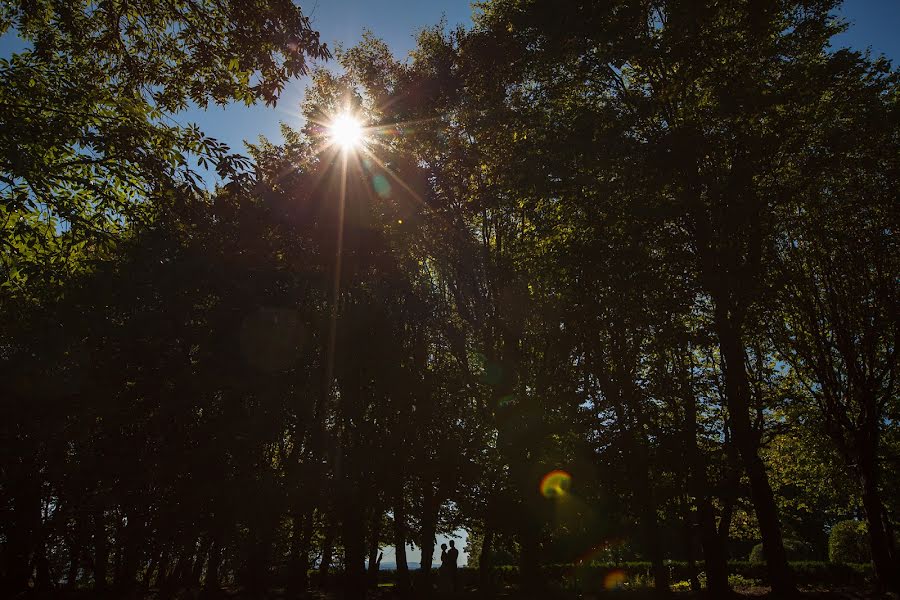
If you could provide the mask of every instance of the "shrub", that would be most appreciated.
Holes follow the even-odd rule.
[[[568,563],[546,565],[542,567],[542,575],[549,586],[558,589],[599,590],[608,589],[614,584],[633,589],[653,586],[651,563],[642,561],[633,562],[576,564]],[[819,561],[792,561],[790,565],[799,585],[850,586],[862,587],[871,582],[873,576],[871,564],[837,564]],[[733,587],[744,588],[766,583],[768,576],[765,564],[746,561],[728,561],[729,581]],[[491,584],[496,587],[518,586],[519,582],[519,568],[514,565],[498,565],[491,569]],[[690,588],[691,568],[685,561],[666,561],[670,578],[677,590]],[[461,568],[459,574],[461,581],[465,584],[477,582],[479,576],[478,569]],[[383,583],[394,582],[396,574],[392,571],[381,570],[379,574],[379,581]],[[702,570],[696,575],[705,588],[706,575]],[[702,569],[702,560],[696,567]],[[411,574],[416,577],[416,570]]]
[[[728,574],[728,584],[735,589],[744,589],[761,586],[761,580],[746,577],[738,573]]]
[[[805,542],[795,539],[785,538],[783,542],[786,554],[789,561],[806,561],[812,559],[814,553],[812,547]],[[766,562],[762,544],[760,543],[753,547],[749,556],[749,562],[753,564],[763,564]]]
[[[867,530],[866,524],[862,522],[853,520],[847,520],[837,523],[831,530],[828,543],[829,559],[832,563],[862,563],[870,561]]]

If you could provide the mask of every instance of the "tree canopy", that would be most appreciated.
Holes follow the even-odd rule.
[[[93,588],[118,593],[243,590],[258,596],[278,587],[293,598],[336,583],[346,598],[363,598],[376,579],[381,548],[395,548],[397,591],[427,597],[442,576],[431,563],[437,534],[469,533],[470,584],[486,591],[514,564],[520,595],[544,598],[557,578],[587,577],[585,568],[642,560],[658,594],[684,584],[718,598],[730,594],[734,560],[766,563],[760,577],[785,598],[806,582],[793,560],[869,561],[878,587],[898,592],[898,311],[897,191],[900,183],[900,73],[885,59],[829,45],[843,27],[832,0],[689,2],[495,0],[479,5],[472,28],[426,27],[406,60],[373,34],[336,53],[337,63],[312,69],[309,62],[331,55],[299,8],[289,2],[188,2],[12,3],[3,9],[0,30],[14,30],[28,48],[0,62],[3,226],[0,344],[2,550],[4,591]],[[174,119],[188,104],[276,101],[287,79],[310,71],[301,127],[282,126],[283,141],[248,144],[248,158]],[[339,118],[359,121],[361,140],[336,144],[328,126]],[[208,190],[196,170],[211,164],[225,183]],[[422,551],[417,574],[408,562],[410,544]]]

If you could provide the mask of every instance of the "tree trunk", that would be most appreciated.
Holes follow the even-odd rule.
[[[220,572],[222,561],[222,547],[220,541],[214,540],[209,549],[208,565],[205,577],[203,583],[203,588],[208,591],[218,591],[221,585],[220,580]]]
[[[695,499],[696,521],[702,546],[709,593],[714,598],[724,598],[732,593],[728,582],[727,559],[723,543],[716,530],[715,511],[710,494],[705,461],[701,454],[698,444],[697,410],[696,399],[689,379],[691,366],[687,365],[685,369],[689,380],[685,382],[683,397],[685,412],[684,432],[685,436],[685,460],[688,472],[687,477],[689,492]]]
[[[190,587],[195,588],[200,586],[201,581],[205,564],[209,555],[209,551],[213,544],[212,537],[205,536],[196,554],[194,562],[189,571],[189,583]]]
[[[331,567],[333,559],[335,525],[330,517],[326,520],[325,527],[325,533],[323,541],[321,560],[318,568],[320,583],[323,587],[327,585],[329,571]]]
[[[70,589],[75,589],[77,586],[77,581],[80,564],[80,556],[81,552],[80,543],[80,538],[77,534],[70,547],[69,554],[69,563],[66,580],[66,587]]]
[[[143,542],[142,525],[137,517],[130,515],[125,526],[120,528],[121,540],[117,545],[117,556],[118,555],[114,586],[121,593],[126,594],[132,591],[136,585],[138,567],[140,551],[140,546]]]
[[[479,582],[482,590],[487,590],[491,585],[492,554],[493,550],[494,532],[493,528],[490,524],[486,524],[483,536],[481,551],[479,559]]]
[[[629,423],[621,406],[618,415],[633,450],[635,458],[634,483],[644,546],[650,560],[654,581],[655,592],[659,595],[668,595],[670,591],[668,570],[664,563],[662,541],[660,537],[655,496],[650,476],[650,455],[645,441],[648,425],[642,409],[639,405],[636,389],[623,390],[623,398],[627,399],[637,417],[637,423]]]
[[[655,592],[659,595],[667,595],[670,591],[668,570],[665,565],[662,549],[662,541],[660,537],[656,507],[649,495],[649,479],[639,473],[645,473],[639,469],[638,480],[647,480],[639,482],[638,489],[638,494],[644,496],[644,500],[639,500],[641,513],[640,518],[644,541],[645,550],[651,563],[651,569],[653,574]]]
[[[10,483],[13,487],[12,512],[7,531],[7,537],[4,552],[6,560],[4,587],[10,598],[26,590],[33,571],[32,557],[41,522],[40,480],[33,474],[37,472],[26,465],[21,465],[22,470],[29,475],[23,479],[16,478]]]
[[[361,513],[363,507],[356,505],[352,502],[347,502],[343,511],[342,526],[342,538],[344,549],[344,599],[349,600],[356,600],[365,598],[366,592],[365,553],[365,533],[364,520]]]
[[[273,519],[263,518],[251,533],[248,546],[249,554],[247,558],[248,574],[248,588],[253,594],[261,596],[268,590],[270,583],[270,569],[271,553],[273,548],[276,524]]]
[[[421,539],[420,543],[421,553],[420,573],[421,583],[426,593],[430,593],[432,582],[432,567],[438,511],[439,507],[433,483],[426,480],[423,491],[423,513],[421,519]]]
[[[710,497],[703,497],[699,502],[697,509],[697,520],[704,557],[704,563],[707,576],[707,588],[711,596],[715,598],[723,598],[731,595],[732,591],[728,582],[727,555],[724,544],[727,539],[727,527],[724,540],[716,529],[715,510]]]
[[[878,488],[878,463],[873,450],[868,448],[860,452],[858,467],[862,499],[867,522],[872,561],[880,588],[900,594],[900,565],[895,552],[892,527]]]
[[[43,595],[49,592],[52,587],[52,579],[50,571],[50,564],[47,555],[47,549],[46,542],[40,541],[35,551],[34,562],[35,577],[34,582],[35,583],[34,590],[39,595]]]
[[[161,589],[167,585],[168,575],[171,559],[171,553],[167,546],[161,553],[160,559],[156,574],[155,580],[152,580],[153,584],[156,588]]]
[[[187,560],[185,550],[182,549],[175,562],[175,566],[165,579],[164,588],[170,595],[180,588],[184,580],[184,574],[185,564]]]
[[[393,514],[394,516],[393,525],[394,543],[396,559],[397,582],[398,586],[402,593],[406,593],[410,588],[410,578],[406,550],[406,514],[405,499],[403,493],[402,485],[401,484],[395,497]]]
[[[301,514],[296,512],[292,518],[292,526],[290,560],[290,571],[288,585],[289,596],[295,597],[305,592],[308,588],[309,554],[308,546],[312,533],[313,522],[311,511],[307,511]]]
[[[686,503],[682,515],[682,519],[686,561],[687,562],[689,578],[692,591],[699,593],[701,589],[700,581],[698,577],[695,553],[694,525],[692,519],[690,508]]]
[[[377,586],[377,581],[378,571],[380,566],[379,553],[379,546],[381,515],[380,509],[373,509],[372,519],[369,530],[368,566],[367,573],[370,585]]]
[[[546,585],[541,573],[540,546],[539,540],[540,528],[540,523],[525,507],[519,506],[523,512],[518,530],[520,544],[519,565],[520,594],[525,598],[541,598],[546,596]]]
[[[734,439],[750,483],[751,495],[760,529],[767,566],[769,580],[773,593],[780,595],[794,595],[796,591],[793,575],[789,566],[784,548],[776,503],[763,462],[758,454],[759,442],[752,428],[750,418],[750,388],[745,366],[746,357],[738,327],[733,323],[721,298],[716,298],[715,325],[724,366],[726,396]]]
[[[145,591],[149,589],[153,574],[157,567],[161,558],[160,553],[156,553],[151,558],[149,563],[144,572],[141,582],[141,588]]]
[[[109,554],[108,542],[105,524],[105,518],[103,510],[95,510],[93,515],[94,527],[94,563],[93,567],[94,577],[94,587],[96,591],[104,591],[107,585]]]

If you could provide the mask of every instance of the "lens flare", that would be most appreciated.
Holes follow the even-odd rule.
[[[344,113],[335,117],[328,127],[328,136],[332,143],[337,145],[346,151],[360,146],[363,140],[363,129],[362,125],[358,119],[349,113]]]
[[[626,580],[625,572],[618,570],[613,570],[605,575],[603,582],[603,586],[605,590],[611,590],[623,588]]]
[[[542,495],[548,498],[559,498],[566,495],[571,487],[571,475],[565,471],[561,470],[553,470],[544,476],[541,481],[539,488]]]

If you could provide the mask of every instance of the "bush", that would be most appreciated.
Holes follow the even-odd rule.
[[[829,559],[832,563],[864,563],[870,561],[870,556],[866,523],[852,520],[838,522],[831,530],[828,543]]]
[[[651,563],[642,561],[635,562],[575,564],[569,563],[545,565],[541,568],[544,579],[551,588],[562,589],[597,590],[608,589],[614,584],[632,588],[651,587],[653,583]],[[799,585],[840,586],[862,587],[871,582],[873,576],[871,564],[837,564],[819,561],[792,561],[790,565]],[[746,561],[728,561],[729,580],[734,587],[743,588],[766,583],[768,576],[765,564]],[[519,582],[519,568],[514,565],[499,565],[491,568],[491,583],[496,587],[518,586]],[[666,561],[670,578],[676,589],[688,589],[692,570],[685,561]],[[464,586],[478,581],[478,570],[463,567],[458,574]],[[379,582],[392,582],[396,579],[394,571],[379,571]],[[701,561],[696,565],[699,570],[698,577],[704,587],[706,579]]]
[[[728,585],[735,589],[746,589],[761,586],[761,580],[748,578],[738,573],[728,574]]]
[[[812,547],[808,544],[800,540],[787,538],[783,542],[786,554],[789,561],[807,561],[812,559],[814,553]],[[753,547],[749,556],[749,562],[753,564],[763,564],[766,562],[762,544],[760,543]]]
[[[545,580],[558,587],[570,589],[577,584],[579,589],[605,589],[611,575],[620,573],[629,588],[651,587],[653,583],[652,568],[650,562],[634,561],[633,562],[611,563],[594,562],[581,565],[564,564],[548,565],[543,568]],[[803,585],[842,585],[863,586],[871,577],[871,567],[867,565],[844,565],[818,561],[791,561],[791,566],[799,583]],[[766,564],[746,561],[728,561],[729,578],[733,586],[744,588],[766,583],[768,576]],[[691,567],[685,561],[666,561],[671,582],[691,581]],[[514,567],[497,567],[502,573],[501,580],[508,585],[515,585],[518,581],[518,569]],[[702,570],[704,565],[701,560],[697,565],[699,579],[704,587],[706,578]]]

